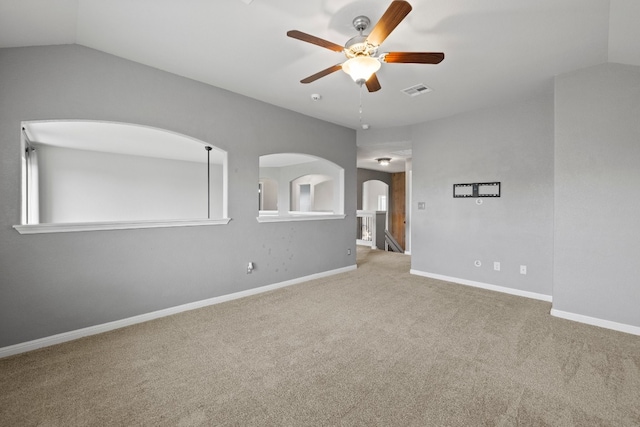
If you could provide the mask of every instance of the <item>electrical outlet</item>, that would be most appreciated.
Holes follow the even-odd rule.
[[[525,275],[527,274],[527,266],[525,265],[520,265],[520,274]]]
[[[494,270],[496,271],[500,271],[501,268],[500,263],[501,262],[494,262]]]
[[[349,249],[351,248],[347,249],[347,255],[351,255],[351,249]]]

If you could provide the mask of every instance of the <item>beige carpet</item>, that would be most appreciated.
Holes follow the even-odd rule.
[[[409,257],[400,254],[358,250],[359,270],[255,296],[185,313],[13,357],[0,360],[0,424],[4,426],[31,425],[62,426],[89,425],[265,425],[286,426],[352,425],[373,426],[640,426],[640,337],[624,334],[550,317],[551,304],[409,275]]]

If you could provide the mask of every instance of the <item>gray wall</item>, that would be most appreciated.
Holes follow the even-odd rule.
[[[267,177],[263,177],[261,176],[260,181],[263,184],[262,195],[263,210],[271,210],[278,211],[278,182],[274,179]],[[262,173],[263,168],[261,168],[261,175]]]
[[[553,95],[549,93],[528,101],[480,110],[413,126],[413,176],[411,216],[412,244],[412,269],[424,272],[547,295],[552,295],[553,196]],[[483,198],[483,204],[477,206],[475,198],[461,199],[452,197],[452,184],[501,181],[501,198]],[[493,271],[493,261],[501,262],[501,271]],[[519,265],[527,265],[527,276],[519,273]],[[419,202],[426,202],[426,210],[416,210]],[[482,261],[482,267],[474,267],[474,260]]]
[[[207,187],[207,164],[195,162],[63,148],[43,145],[38,147],[38,159],[40,223],[56,223],[112,221],[153,220],[207,218],[207,196],[209,192],[211,218],[223,218],[223,166],[215,164],[209,165],[211,186]]]
[[[356,164],[355,131],[327,123],[196,82],[80,46],[65,46],[0,49],[0,347],[18,343],[195,301],[227,294],[355,264],[355,255],[347,256],[347,247],[355,254]],[[210,143],[228,152],[230,224],[217,226],[21,235],[11,227],[20,222],[20,121],[40,119],[90,119],[141,124],[173,131]],[[258,224],[257,220],[258,157],[278,152],[299,152],[325,158],[345,168],[345,220]],[[245,274],[247,261],[254,261],[257,269],[250,275]]]
[[[640,325],[640,67],[616,64],[605,64],[557,77],[555,88],[555,205],[554,284],[553,307],[557,310],[636,326]]]
[[[405,253],[411,254],[411,224],[412,226],[411,217],[412,191],[413,180],[412,182],[412,159],[410,158],[405,160]]]

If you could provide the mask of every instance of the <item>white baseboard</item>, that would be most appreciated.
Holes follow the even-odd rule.
[[[550,314],[553,316],[590,325],[595,326],[627,333],[640,336],[640,327],[606,320],[554,309],[551,309]]]
[[[409,273],[416,275],[441,280],[455,283],[480,288],[528,298],[550,302],[553,300],[551,295],[542,294],[526,291],[479,282],[447,276],[411,269]]]
[[[552,296],[493,285],[431,273],[424,272],[417,270],[411,269],[410,273],[416,275],[446,281],[499,292],[550,302],[552,302]],[[552,316],[613,330],[640,336],[640,327],[601,319],[559,310],[551,308],[550,313]]]
[[[297,284],[354,270],[358,267],[355,265],[310,275],[286,281],[208,299],[185,304],[123,319],[80,329],[9,346],[0,348],[0,358],[6,357],[50,346],[101,333],[179,313],[229,301]]]

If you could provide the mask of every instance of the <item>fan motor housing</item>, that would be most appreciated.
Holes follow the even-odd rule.
[[[352,22],[353,25],[356,30],[361,33],[363,31],[369,27],[370,23],[370,19],[366,16],[360,15],[362,16],[357,16]]]
[[[344,52],[348,58],[353,58],[357,56],[373,56],[377,54],[378,46],[375,46],[367,42],[367,35],[363,35],[363,31],[369,27],[371,20],[366,16],[361,15],[354,18],[352,22],[353,26],[359,33],[359,35],[354,37],[347,41]]]
[[[375,56],[377,53],[378,47],[371,44],[367,42],[367,35],[359,35],[354,37],[347,41],[345,45],[345,53],[348,58],[353,58],[357,56]]]

